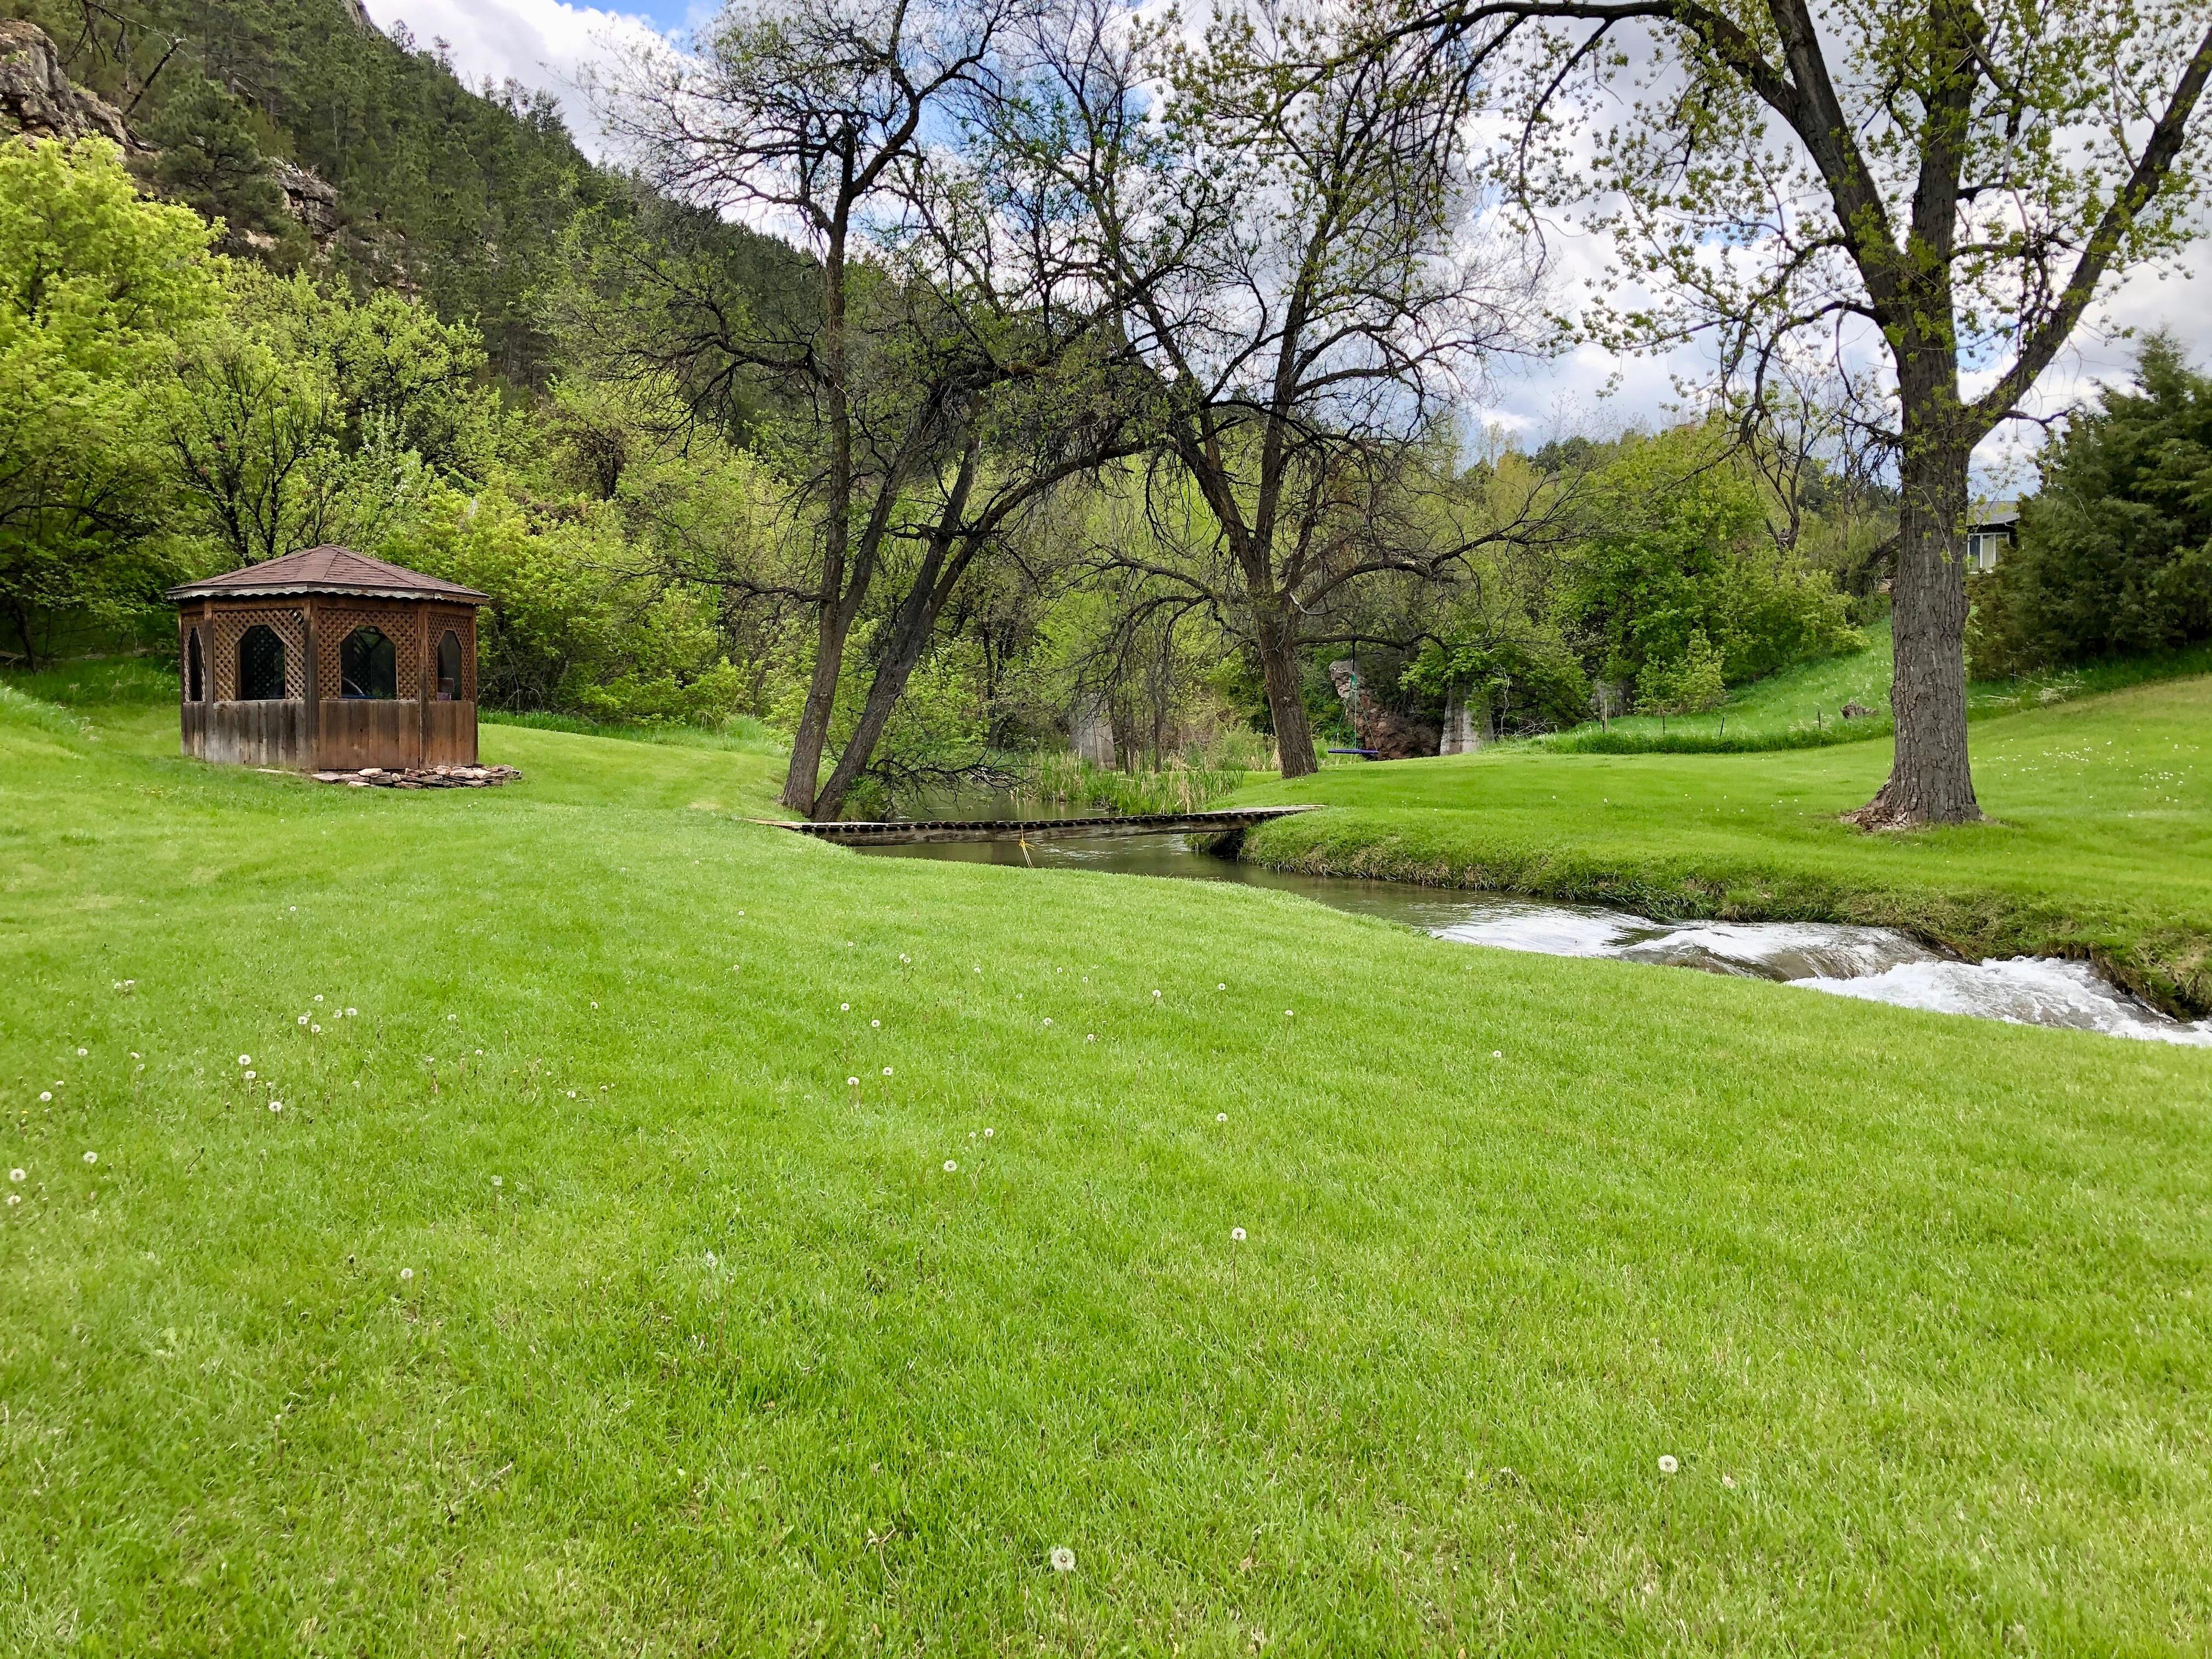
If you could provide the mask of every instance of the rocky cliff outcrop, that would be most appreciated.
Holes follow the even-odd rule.
[[[77,86],[68,76],[58,49],[42,28],[27,21],[0,21],[0,135],[18,133],[69,141],[89,136],[103,137],[130,151],[142,149],[130,132],[120,111]]]

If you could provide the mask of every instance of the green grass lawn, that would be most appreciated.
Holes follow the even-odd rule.
[[[502,792],[360,792],[170,758],[173,710],[84,704],[65,717],[0,699],[0,1064],[12,1196],[0,1220],[0,1650],[93,1654],[1799,1652],[2201,1653],[2212,1639],[2212,1055],[1916,1012],[1674,970],[1472,951],[1250,888],[866,858],[738,821],[768,804],[773,757],[487,726],[486,752],[529,773]],[[2001,811],[2106,775],[2068,758],[2118,738],[2112,710],[2070,708],[1983,773]],[[1431,769],[1492,791],[1521,775],[1487,761]],[[1416,769],[1371,768],[1342,782],[1384,795]],[[1725,810],[1708,788],[1691,816],[1717,836]],[[1846,781],[1802,775],[1798,811]]]
[[[1533,742],[1553,751],[1571,753],[1721,752],[1886,739],[1893,730],[1889,705],[1893,665],[1890,625],[1886,619],[1866,629],[1867,647],[1852,655],[1807,663],[1736,688],[1723,708],[1707,714],[1668,717],[1638,715],[1587,724]],[[1979,720],[2151,682],[2212,673],[2212,647],[2198,646],[2012,679],[1971,682],[1967,690],[1970,720]],[[1845,720],[1840,711],[1854,702],[1867,714]]]
[[[2165,682],[1978,721],[1971,728],[1976,787],[1991,823],[1905,835],[1863,835],[1839,820],[1877,789],[1891,763],[1888,742],[1733,755],[1571,755],[1513,746],[1470,756],[1366,766],[1243,791],[1238,802],[1318,801],[1335,809],[1272,824],[1246,838],[1245,855],[1277,866],[1623,903],[1654,915],[1854,921],[1905,927],[1972,954],[2091,954],[2153,998],[2182,1011],[2212,1007],[2212,678]]]

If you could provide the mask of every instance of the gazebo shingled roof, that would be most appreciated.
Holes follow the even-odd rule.
[[[324,544],[167,590],[171,602],[203,599],[239,599],[256,596],[323,592],[358,594],[397,599],[431,599],[480,605],[491,602],[485,593],[336,545]]]

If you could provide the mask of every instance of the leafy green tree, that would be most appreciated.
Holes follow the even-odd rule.
[[[1724,435],[1702,428],[1679,428],[1656,438],[1632,440],[1592,477],[1579,510],[1592,529],[1569,553],[1553,605],[1561,627],[1585,641],[1585,655],[1603,678],[1656,687],[1674,685],[1695,641],[1702,641],[1699,684],[1707,675],[1701,659],[1710,653],[1724,684],[1742,684],[1792,664],[1857,648],[1861,636],[1847,623],[1848,603],[1829,577],[1777,545],[1767,532],[1765,506],[1756,480],[1728,453]]]
[[[1627,289],[1650,297],[1598,312],[1599,333],[1617,343],[1670,347],[1695,334],[1712,339],[1725,381],[1757,404],[1777,386],[1776,367],[1802,359],[1847,368],[1862,349],[1882,362],[1887,382],[1857,413],[1897,468],[1900,526],[1893,591],[1896,744],[1890,778],[1858,817],[1869,829],[1978,819],[1968,756],[1964,648],[1967,610],[1962,547],[1971,453],[2001,423],[2028,413],[2034,387],[2100,294],[2130,269],[2166,262],[2201,229],[2205,86],[2212,77],[2212,21],[2202,0],[2061,0],[2033,5],[1911,0],[1404,0],[1372,49],[1380,59],[1423,33],[1492,96],[1507,132],[1496,159],[1531,212],[1578,211],[1613,235]]]
[[[149,403],[168,376],[176,332],[191,326],[216,304],[216,283],[206,226],[189,210],[143,200],[112,144],[91,138],[70,145],[17,140],[0,143],[0,594],[27,656],[35,661],[37,618],[63,610],[118,616],[146,604],[157,592],[165,568],[155,553],[160,521],[146,432]]]
[[[2137,358],[2134,389],[2104,388],[2096,408],[2077,415],[2043,462],[2043,490],[2022,505],[2018,545],[1972,586],[1975,609],[1970,642],[1976,672],[1991,676],[2065,665],[2106,656],[2172,647],[2212,638],[2212,378],[2190,368],[2170,336],[2146,341]]]

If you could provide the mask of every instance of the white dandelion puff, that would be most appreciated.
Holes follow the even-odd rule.
[[[984,1138],[988,1139],[994,1137],[994,1128],[988,1127],[982,1132]]]
[[[249,1081],[257,1080],[258,1073],[254,1069],[248,1069],[242,1073],[243,1079]]]
[[[349,1018],[357,1017],[358,1011],[356,1007],[349,1006],[345,1009],[345,1015]]]
[[[399,1276],[403,1281],[410,1281],[414,1276],[414,1270],[410,1267],[404,1267],[400,1272]]]
[[[1247,1236],[1245,1229],[1241,1226],[1235,1226],[1231,1231],[1231,1237],[1233,1243],[1245,1242]]]
[[[840,1006],[840,1012],[849,1012],[850,1006],[849,1003],[841,1002]]]
[[[313,1000],[319,1004],[325,1000],[323,994],[319,994],[313,996]]]
[[[308,1015],[304,1013],[298,1017],[296,1022],[299,1025],[305,1026],[310,1023]]]
[[[10,1170],[9,1176],[11,1182],[20,1183],[27,1179],[27,1172],[24,1169],[18,1167]]]
[[[39,1098],[43,1103],[51,1101],[52,1097],[51,1091],[41,1091]]]
[[[1048,1563],[1052,1571],[1060,1573],[1068,1573],[1075,1571],[1076,1559],[1073,1550],[1065,1546],[1053,1547],[1048,1553]]]
[[[948,1158],[945,1162],[943,1167],[945,1173],[957,1173],[957,1167],[956,1160]]]
[[[1228,1121],[1228,1115],[1224,1112],[1217,1113],[1216,1122],[1225,1124]]]
[[[1729,1490],[1735,1490],[1736,1483],[1731,1476],[1723,1474],[1722,1480],[1723,1486]]]
[[[880,1029],[881,1023],[879,1019],[872,1019],[870,1024],[872,1029]]]
[[[21,1200],[21,1194],[11,1192],[7,1196],[7,1204],[11,1207],[19,1205]]]
[[[99,1157],[95,1151],[88,1150],[83,1155],[83,1162],[88,1165],[96,1164]]]
[[[1048,1016],[1042,1022],[1045,1026],[1048,1027],[1054,1023]]]
[[[1159,990],[1155,989],[1151,993],[1152,998],[1158,1000],[1161,997],[1162,994]]]
[[[1492,1050],[1492,1059],[1502,1059],[1502,1050]]]
[[[717,1256],[714,1251],[707,1251],[704,1255],[704,1264],[710,1268],[717,1265]]]
[[[314,1024],[310,1026],[311,1034],[320,1034],[322,1028],[319,1024]]]
[[[1095,1033],[1086,1034],[1085,1041],[1089,1042],[1094,1042],[1097,1040]]]
[[[89,1052],[87,1048],[80,1046],[75,1051],[79,1057],[86,1057]]]
[[[1286,1008],[1284,1012],[1285,1018],[1294,1018],[1294,1011]]]
[[[848,1087],[859,1087],[860,1080],[857,1076],[851,1076],[847,1079]]]
[[[882,1068],[882,1075],[888,1077],[893,1075],[893,1068],[888,1066]]]
[[[1658,1468],[1662,1474],[1670,1475],[1677,1472],[1679,1466],[1678,1459],[1669,1453],[1660,1456],[1658,1460]]]
[[[271,1113],[281,1113],[284,1109],[284,1103],[280,1100],[272,1100],[269,1103],[268,1109]]]
[[[1217,987],[1217,991],[1225,991],[1226,988],[1225,982],[1218,982]]]

